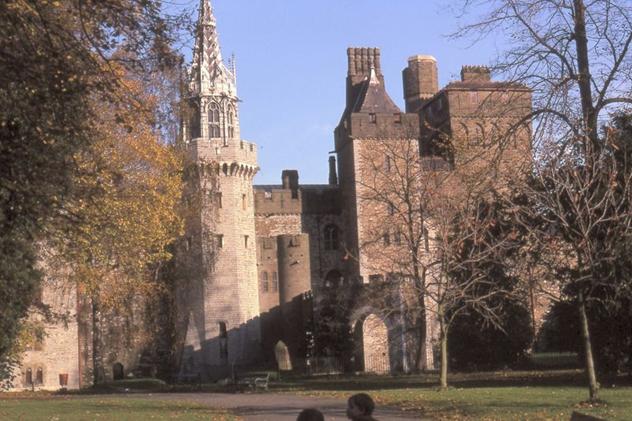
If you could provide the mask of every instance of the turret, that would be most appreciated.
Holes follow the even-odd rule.
[[[425,102],[434,96],[438,91],[438,73],[436,60],[433,56],[423,55],[418,55],[408,58],[408,65],[403,71],[403,76],[404,96],[406,104],[406,113],[412,113],[417,112]]]
[[[256,351],[260,345],[259,305],[255,239],[254,202],[252,180],[258,170],[256,145],[241,139],[239,131],[238,102],[234,73],[222,62],[215,20],[209,0],[201,0],[194,52],[190,73],[189,87],[185,100],[190,106],[191,114],[185,123],[186,145],[190,162],[200,169],[193,173],[188,190],[201,189],[202,207],[186,221],[187,236],[195,238],[195,246],[187,251],[192,270],[188,270],[180,292],[179,309],[182,320],[187,322],[183,359],[182,375],[194,374],[205,380],[228,376],[230,364],[253,362],[258,356]]]

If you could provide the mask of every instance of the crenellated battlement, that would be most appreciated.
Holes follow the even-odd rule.
[[[257,145],[253,143],[242,140],[224,145],[220,139],[214,140],[210,140],[202,138],[198,138],[192,140],[189,144],[189,156],[193,161],[198,162],[213,163],[217,164],[219,175],[237,175],[254,176],[259,168],[257,162]]]
[[[302,213],[302,200],[300,194],[294,196],[291,189],[284,189],[282,186],[270,187],[255,186],[255,214],[298,214]]]

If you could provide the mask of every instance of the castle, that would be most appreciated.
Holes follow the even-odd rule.
[[[371,188],[393,184],[389,178],[401,157],[390,156],[387,149],[397,144],[425,167],[420,170],[452,172],[465,167],[472,171],[488,171],[485,156],[493,147],[491,139],[520,120],[531,108],[531,91],[522,85],[492,81],[488,69],[476,66],[463,66],[462,79],[439,90],[437,64],[433,56],[411,56],[403,72],[405,108],[402,112],[386,92],[378,48],[351,48],[347,49],[346,105],[334,134],[335,151],[329,158],[328,184],[301,185],[297,170],[283,170],[280,185],[253,185],[253,178],[259,170],[256,144],[240,139],[239,108],[234,69],[222,61],[215,18],[209,0],[202,0],[185,104],[187,109],[182,124],[182,145],[189,159],[185,202],[191,205],[186,231],[177,254],[179,269],[175,304],[176,378],[214,380],[229,376],[234,367],[270,364],[276,360],[288,368],[315,369],[318,364],[333,369],[397,372],[434,366],[432,347],[438,332],[431,316],[421,320],[408,310],[411,303],[406,284],[390,276],[398,270],[386,269],[388,250],[399,250],[403,233],[388,221],[395,205],[382,206],[368,199]],[[27,351],[16,384],[18,388],[34,384],[51,389],[59,388],[62,373],[66,388],[80,387],[89,361],[86,335],[77,319],[76,292],[49,294],[55,306],[68,311],[72,320],[64,326],[51,326],[43,347]],[[523,158],[530,155],[528,121],[516,133],[502,164],[511,172]],[[110,355],[109,377],[120,377],[139,364],[139,354],[121,350]],[[340,350],[330,339],[345,337],[350,346]],[[448,153],[444,146],[446,136],[451,141]],[[391,311],[382,311],[386,301]],[[477,165],[469,165],[474,154]]]

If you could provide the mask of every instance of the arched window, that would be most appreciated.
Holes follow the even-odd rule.
[[[477,123],[474,128],[474,133],[471,140],[470,144],[473,145],[483,145],[485,142],[485,130],[482,124],[478,123]]]
[[[44,379],[43,370],[41,367],[39,367],[36,372],[36,380],[35,384],[43,384]]]
[[[339,246],[339,230],[337,226],[333,225],[327,225],[324,230],[324,242],[325,250],[338,250]]]
[[[32,370],[31,368],[27,368],[25,375],[25,384],[28,385],[32,385],[33,383],[33,377]]]
[[[209,132],[209,138],[217,138],[221,137],[220,124],[220,116],[219,107],[217,103],[211,102],[209,106],[208,114]]]
[[[469,131],[467,127],[464,123],[459,123],[460,131],[461,131],[461,135],[464,141],[464,144],[470,144]]]

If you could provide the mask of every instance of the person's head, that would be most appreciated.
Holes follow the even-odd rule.
[[[360,393],[351,396],[348,400],[347,415],[348,419],[355,420],[364,417],[371,416],[375,407],[375,405],[372,399],[368,394],[364,393]]]
[[[297,417],[297,421],[324,421],[324,417],[323,415],[319,410],[311,408],[309,408],[301,411]]]

